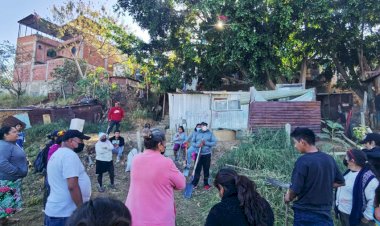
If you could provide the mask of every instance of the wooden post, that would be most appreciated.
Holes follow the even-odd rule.
[[[165,112],[165,108],[166,100],[165,102],[166,98],[166,93],[164,93],[163,103],[162,112],[162,120],[164,120]]]
[[[362,109],[361,114],[360,112],[361,120],[361,125],[365,127],[365,114],[367,110],[367,93],[365,90],[364,95]]]
[[[137,130],[136,136],[137,140],[138,151],[141,152],[142,152],[142,146],[140,130]]]
[[[287,147],[290,147],[291,145],[291,136],[290,138],[291,130],[291,125],[288,123],[285,124],[286,139],[286,143]]]

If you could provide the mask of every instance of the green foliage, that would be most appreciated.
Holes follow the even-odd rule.
[[[0,43],[0,72],[1,76],[4,72],[6,72],[10,70],[10,66],[13,66],[13,62],[12,61],[14,57],[16,51],[14,45],[13,45],[8,41],[2,41],[4,42]]]
[[[356,139],[360,141],[364,139],[364,138],[368,132],[369,127],[367,126],[357,126],[359,127],[354,127],[353,130],[353,134]]]
[[[363,92],[359,77],[362,71],[357,69],[363,67],[363,61],[367,69],[374,70],[379,64],[380,59],[379,36],[377,28],[380,24],[380,4],[375,0],[371,0],[364,2],[360,0],[353,0],[348,4],[344,1],[336,1],[324,0],[315,2],[305,1],[284,1],[280,0],[268,1],[259,0],[255,1],[247,0],[231,1],[209,0],[200,1],[178,0],[151,1],[147,0],[118,0],[117,11],[126,10],[139,24],[142,28],[147,29],[151,37],[151,43],[141,46],[156,63],[160,71],[159,76],[169,75],[183,82],[190,82],[192,77],[199,77],[208,89],[218,88],[222,76],[226,75],[237,74],[246,81],[252,82],[256,85],[267,85],[271,79],[275,82],[293,82],[299,80],[299,73],[301,65],[305,62],[309,66],[314,65],[321,70],[321,77],[316,79],[329,80],[336,71],[340,75],[338,85],[352,88],[360,97]],[[225,26],[217,31],[215,25],[222,15]],[[176,59],[170,62],[169,54],[164,55],[163,53],[175,53]],[[181,88],[182,83],[178,83],[176,88]]]
[[[89,96],[98,99],[101,104],[102,102],[103,107],[107,107],[107,104],[111,97],[114,92],[118,91],[118,83],[111,83],[109,79],[109,75],[107,71],[102,67],[98,67],[83,78],[80,79],[76,84],[78,88],[78,94],[80,95]]]
[[[46,98],[47,97],[39,96],[32,96],[24,95],[19,97],[21,98],[18,99],[13,96],[9,94],[0,94],[0,107],[3,108],[17,108],[22,106],[26,106],[38,104]]]
[[[52,131],[57,130],[63,130],[68,128],[69,126],[69,122],[59,121],[60,122],[56,122],[48,124],[41,124],[35,125],[30,128],[26,130],[26,143],[25,147],[32,143],[37,141],[41,141],[44,144],[47,138],[45,137],[50,134]]]
[[[350,146],[343,138],[344,132],[344,128],[340,123],[329,120],[323,121],[325,120],[321,120],[322,123],[326,125],[326,127],[321,129],[323,133],[318,135],[321,138],[326,138],[330,140],[331,141],[339,143],[343,145],[347,148],[351,147]]]
[[[338,136],[343,133],[344,133],[344,128],[340,123],[331,121],[332,120],[325,120],[327,121],[322,120],[322,123],[326,125],[326,128],[322,128],[322,131],[330,136],[331,139]]]
[[[149,113],[147,109],[143,108],[136,108],[138,109],[134,109],[131,114],[131,119],[135,121],[135,120],[140,119],[146,119],[151,117],[151,113],[150,112]]]

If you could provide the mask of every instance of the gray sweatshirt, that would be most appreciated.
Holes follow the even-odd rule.
[[[201,155],[204,155],[211,154],[212,148],[214,146],[215,146],[217,141],[215,136],[214,135],[210,130],[205,130],[207,131],[202,131],[195,133],[192,139],[192,146],[198,150],[199,148],[199,146],[203,139],[205,142],[205,143],[201,150]]]
[[[0,180],[7,180],[14,181],[18,179],[26,176],[28,171],[28,166],[26,156],[23,150],[18,146],[14,143],[2,140],[0,140]]]

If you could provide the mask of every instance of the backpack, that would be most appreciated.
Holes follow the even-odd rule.
[[[44,168],[43,154],[43,150],[41,150],[38,154],[33,164],[35,171],[35,173],[40,172],[40,173],[43,172],[43,171],[45,167]]]
[[[33,164],[34,170],[35,168],[35,173],[41,173],[46,169],[47,165],[47,157],[50,146],[51,146],[50,143],[46,145],[44,149],[40,150],[40,151],[37,156]]]

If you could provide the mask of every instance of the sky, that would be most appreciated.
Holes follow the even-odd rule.
[[[10,41],[12,44],[16,44],[17,42],[18,29],[19,27],[17,22],[22,19],[31,14],[36,13],[43,18],[52,18],[50,10],[53,5],[62,5],[67,1],[61,0],[6,0],[2,2],[0,9],[0,43],[6,40]],[[133,20],[130,16],[124,16],[126,17],[120,18],[122,22],[128,26],[133,33],[145,41],[149,41],[149,36],[147,32],[142,30]],[[111,10],[113,5],[116,3],[116,0],[98,0],[100,4],[106,6],[107,9]]]

